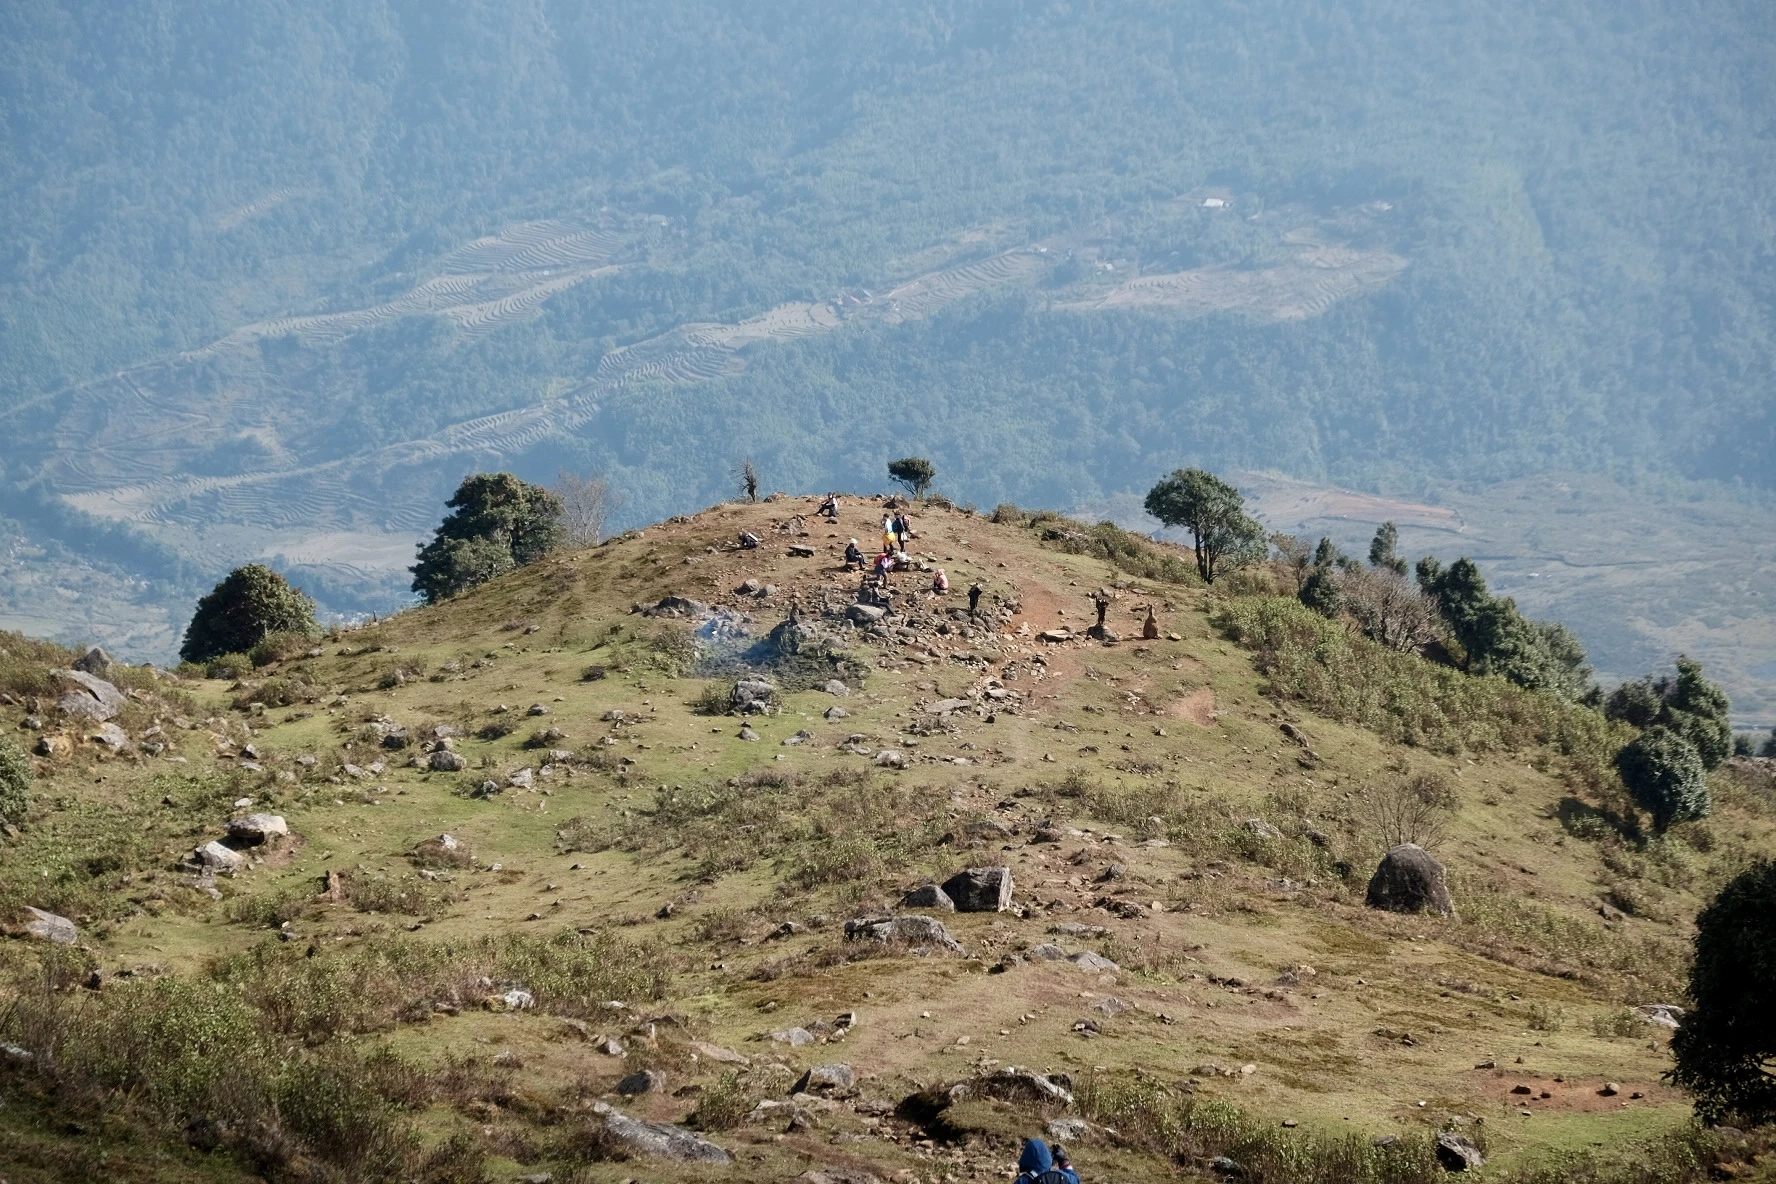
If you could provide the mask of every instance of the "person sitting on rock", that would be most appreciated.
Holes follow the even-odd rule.
[[[818,512],[828,517],[830,522],[837,523],[839,516],[839,496],[835,493],[829,493]]]
[[[868,562],[856,538],[849,539],[845,552],[845,570],[865,570],[868,566]]]
[[[950,590],[950,584],[945,570],[940,567],[934,572],[931,589],[934,594],[947,594]]]

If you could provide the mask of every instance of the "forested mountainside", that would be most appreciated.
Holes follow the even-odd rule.
[[[780,487],[876,486],[884,448],[929,453],[954,497],[1077,505],[1138,490],[1178,463],[1259,469],[1398,495],[1576,469],[1631,480],[1719,481],[1755,500],[1776,489],[1770,126],[1776,59],[1765,5],[1509,1],[1461,12],[1403,3],[953,3],[894,5],[243,3],[36,4],[0,12],[0,504],[18,573],[52,569],[68,595],[15,607],[38,631],[94,633],[170,603],[243,558],[276,558],[335,608],[386,608],[402,596],[412,543],[464,471],[498,465],[544,479],[560,468],[609,472],[639,522],[709,502],[745,453]],[[80,615],[102,584],[110,609]],[[166,639],[124,638],[145,655]]]

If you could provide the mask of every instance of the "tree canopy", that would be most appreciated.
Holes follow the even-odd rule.
[[[1245,512],[1244,498],[1235,487],[1205,469],[1178,469],[1157,483],[1146,496],[1143,508],[1165,525],[1190,531],[1198,570],[1204,581],[1212,583],[1221,570],[1264,559],[1266,552],[1264,527]]]
[[[1776,1120],[1776,865],[1764,859],[1728,882],[1697,918],[1688,992],[1694,1005],[1672,1038],[1673,1080],[1693,1094],[1699,1116],[1708,1123],[1742,1122],[1749,1126]]]
[[[515,567],[524,566],[541,558],[561,542],[564,533],[562,500],[549,490],[525,482],[510,473],[476,474],[466,478],[446,504],[452,510],[438,526],[431,541],[421,547],[413,569],[413,590],[427,603],[434,603],[458,594]]]
[[[314,603],[299,590],[291,587],[282,575],[262,564],[249,564],[231,571],[211,592],[199,600],[185,634],[180,653],[182,660],[201,663],[227,654],[246,653],[271,634],[288,632],[303,633],[315,631]]]
[[[1676,675],[1647,676],[1619,686],[1604,699],[1604,711],[1610,718],[1622,720],[1642,729],[1661,725],[1690,742],[1706,769],[1713,769],[1732,754],[1733,744],[1729,698],[1723,690],[1705,677],[1701,663],[1683,654],[1676,659]]]
[[[936,466],[930,461],[921,457],[907,457],[888,462],[887,469],[890,477],[909,490],[915,498],[922,499],[936,476]]]

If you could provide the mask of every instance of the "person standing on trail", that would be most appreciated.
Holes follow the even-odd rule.
[[[1106,626],[1106,614],[1114,595],[1108,588],[1100,587],[1091,597],[1096,609],[1096,628],[1099,634],[1104,633]]]
[[[895,519],[895,531],[900,541],[900,549],[905,550],[907,541],[914,537],[910,519],[903,510]]]
[[[972,617],[977,614],[980,600],[984,592],[983,586],[977,581],[971,585],[968,591],[969,605],[969,612]]]

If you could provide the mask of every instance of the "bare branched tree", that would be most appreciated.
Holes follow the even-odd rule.
[[[560,500],[563,508],[562,525],[569,545],[577,547],[595,546],[605,538],[609,519],[622,505],[622,496],[601,473],[587,476],[562,471],[551,490]]]
[[[1307,539],[1285,533],[1273,533],[1269,540],[1276,551],[1276,559],[1293,582],[1294,592],[1298,597],[1313,567],[1314,547]]]
[[[1426,594],[1406,576],[1388,567],[1365,568],[1353,566],[1339,574],[1339,587],[1344,605],[1365,635],[1390,649],[1404,653],[1420,651],[1440,636],[1442,623],[1436,600]]]
[[[1362,811],[1369,829],[1384,851],[1405,843],[1412,843],[1432,851],[1443,841],[1445,824],[1459,804],[1457,796],[1447,780],[1437,773],[1421,773],[1366,787],[1362,794]]]
[[[759,501],[760,477],[754,461],[749,457],[742,460],[736,468],[733,475],[740,487],[741,492],[750,503]]]

